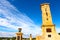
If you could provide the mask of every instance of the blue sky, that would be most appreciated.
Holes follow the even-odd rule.
[[[60,25],[60,7],[59,0],[0,0],[0,35],[1,33],[0,37],[3,37],[1,36],[5,37],[9,36],[7,37],[15,36],[15,33],[18,32],[18,28],[22,28],[22,32],[24,33],[24,37],[29,37],[30,34],[32,34],[34,38],[36,35],[41,35],[41,31],[42,19],[42,14],[40,6],[40,4],[45,3],[50,3],[51,14],[52,16],[53,24],[57,25],[56,26],[56,29],[59,34],[60,30],[59,32],[60,28],[59,25],[60,27],[59,23]],[[3,34],[4,34],[4,35],[3,36]]]
[[[29,16],[37,25],[40,25],[42,23],[42,20],[41,20],[42,17],[41,16],[42,13],[41,13],[40,4],[42,4],[42,3],[50,3],[51,13],[53,18],[54,25],[56,23],[58,25],[59,24],[59,20],[60,20],[59,17],[60,14],[59,13],[60,13],[60,5],[59,5],[59,0],[50,0],[50,1],[49,0],[14,0],[12,1],[12,0],[9,0],[11,4],[13,4],[20,11],[26,14],[26,15]],[[57,13],[58,13],[58,14]],[[57,18],[57,19],[56,19]],[[57,22],[56,22],[57,21]]]

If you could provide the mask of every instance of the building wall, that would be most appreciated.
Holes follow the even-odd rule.
[[[56,34],[58,35],[56,35],[51,38],[44,38],[44,36],[36,36],[36,40],[60,40],[60,35]]]

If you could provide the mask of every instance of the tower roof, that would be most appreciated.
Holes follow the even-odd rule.
[[[49,5],[49,3],[45,3],[41,4],[41,6],[45,5]]]

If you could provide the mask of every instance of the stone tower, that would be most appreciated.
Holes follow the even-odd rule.
[[[44,40],[54,40],[56,35],[55,25],[53,24],[52,19],[51,13],[50,10],[49,3],[43,3],[45,4],[41,4],[42,17],[42,35],[44,38]]]
[[[22,28],[18,28],[19,32],[18,30],[18,33],[16,33],[16,40],[22,40],[22,37],[23,33],[21,32]]]
[[[32,34],[30,34],[30,40],[32,40]]]

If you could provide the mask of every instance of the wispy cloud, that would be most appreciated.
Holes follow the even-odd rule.
[[[60,30],[59,32],[60,28],[60,27],[58,28],[57,26],[56,28],[56,32],[59,33],[60,33]]]
[[[40,34],[41,29],[40,28],[39,26],[36,25],[33,20],[26,15],[16,9],[12,4],[11,4],[7,0],[0,0],[0,28],[5,28],[6,31],[3,31],[3,29],[0,30],[0,36],[11,36],[11,34],[13,34],[12,36],[14,36],[16,31],[17,32],[18,28],[22,28],[22,32],[23,32],[25,36],[24,37],[28,37],[29,34],[32,34],[34,37],[36,34]],[[8,35],[7,35],[8,30],[7,29],[11,30],[9,32]],[[3,34],[5,34],[3,35]],[[13,31],[13,32],[12,32]],[[14,33],[14,34],[13,33]],[[28,35],[27,34],[28,34]],[[27,35],[27,36],[26,36]]]
[[[14,37],[16,36],[15,32],[8,32],[0,31],[0,37]],[[14,36],[12,36],[12,35],[13,35]]]
[[[16,35],[15,33],[18,31],[18,28],[22,28],[23,36],[24,37],[29,37],[29,34],[32,34],[34,38],[37,34],[40,35],[41,33],[41,28],[37,25],[34,23],[34,21],[25,14],[21,13],[23,12],[18,11],[16,7],[15,7],[11,4],[9,4],[11,3],[6,0],[0,0],[0,37],[12,37]],[[59,29],[60,31],[60,28],[56,28],[57,32],[59,32],[60,32]]]

